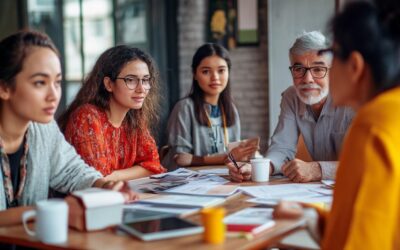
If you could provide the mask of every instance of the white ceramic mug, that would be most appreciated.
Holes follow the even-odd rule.
[[[250,161],[252,168],[251,172],[252,171],[251,175],[252,181],[259,182],[265,182],[269,180],[270,160],[266,158],[257,158],[255,159],[251,159]]]
[[[26,232],[31,236],[35,237],[39,240],[45,243],[56,244],[60,243],[64,243],[67,241],[68,233],[68,206],[66,202],[62,199],[50,199],[36,202],[36,209],[24,212],[22,216],[23,224]],[[30,230],[27,225],[27,220],[36,216],[35,227],[35,231]]]

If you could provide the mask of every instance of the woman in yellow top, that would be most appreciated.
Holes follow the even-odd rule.
[[[275,217],[296,216],[306,216],[309,228],[314,236],[321,235],[321,249],[400,249],[400,115],[400,8],[384,2],[377,2],[377,6],[364,2],[353,3],[346,6],[343,12],[334,17],[332,24],[334,39],[333,48],[325,51],[333,52],[334,57],[330,74],[331,78],[330,90],[335,104],[350,106],[358,112],[345,141],[340,158],[331,212],[318,211],[293,203],[280,203],[275,211]],[[312,219],[313,215],[319,218],[318,222]]]

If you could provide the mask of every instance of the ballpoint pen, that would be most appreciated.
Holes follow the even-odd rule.
[[[233,156],[231,152],[229,152],[228,155],[228,157],[233,163],[237,169],[241,169],[240,168]]]

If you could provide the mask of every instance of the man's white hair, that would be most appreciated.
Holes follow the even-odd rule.
[[[313,31],[309,32],[303,32],[303,34],[296,38],[296,39],[289,51],[289,55],[301,55],[311,51],[317,51],[322,49],[326,49],[328,46],[328,42],[325,36],[319,31]]]

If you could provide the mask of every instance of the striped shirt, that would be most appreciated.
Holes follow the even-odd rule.
[[[266,157],[269,158],[274,166],[274,173],[281,173],[281,168],[284,163],[294,159],[296,153],[298,138],[301,133],[308,151],[313,160],[320,164],[322,172],[322,179],[335,179],[337,162],[344,137],[353,117],[354,113],[350,108],[334,107],[331,98],[329,94],[320,115],[317,119],[312,111],[311,106],[304,104],[297,96],[295,87],[291,86],[282,93],[281,110],[277,126],[271,139],[271,143],[267,153]]]

